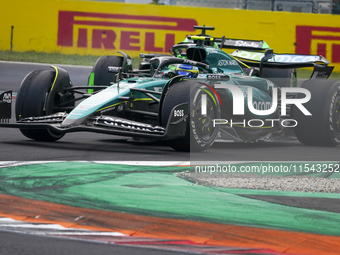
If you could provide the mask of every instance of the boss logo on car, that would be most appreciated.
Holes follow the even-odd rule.
[[[184,115],[184,110],[175,110],[174,113],[174,117],[183,117]]]
[[[227,81],[231,78],[227,75],[223,75],[215,74],[211,75],[213,74],[209,74],[206,76],[208,80],[220,80]]]

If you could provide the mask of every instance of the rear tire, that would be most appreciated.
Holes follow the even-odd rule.
[[[122,67],[124,58],[120,56],[102,56],[97,60],[93,67],[90,77],[89,77],[89,85],[105,85],[109,86],[111,82],[115,82],[117,74],[108,72],[108,68],[109,66],[118,67]],[[90,78],[92,74],[94,77]],[[90,80],[91,79],[93,79],[93,81]]]
[[[292,118],[296,120],[299,124],[294,128],[297,137],[300,142],[306,145],[323,146],[336,146],[340,144],[340,82],[332,80],[320,80],[309,80],[303,83],[301,87],[309,90],[311,94],[311,100],[303,105],[313,116],[305,116],[295,105],[292,109]],[[299,93],[297,99],[305,96]]]
[[[268,68],[264,68],[263,71],[263,78],[270,80],[274,83],[280,87],[296,87],[297,85],[296,73],[296,69],[280,69]]]
[[[161,121],[162,126],[166,126],[172,110],[175,106],[184,103],[189,103],[189,111],[190,115],[187,119],[187,124],[185,135],[184,137],[168,141],[168,144],[174,149],[178,151],[189,151],[194,152],[203,151],[209,148],[215,140],[218,131],[218,127],[213,127],[213,119],[218,119],[220,115],[220,110],[219,105],[215,105],[213,99],[207,95],[207,116],[203,117],[201,114],[201,99],[203,92],[200,87],[208,88],[203,85],[199,84],[196,81],[188,80],[173,84],[169,89],[164,98],[162,106]]]

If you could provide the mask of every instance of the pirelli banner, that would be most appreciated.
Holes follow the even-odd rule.
[[[193,25],[200,25],[215,26],[215,31],[209,31],[212,36],[221,37],[254,40],[265,40],[276,53],[316,54],[325,56],[335,67],[335,71],[340,72],[340,15],[290,13],[191,7],[166,6],[147,4],[131,4],[107,2],[97,2],[74,0],[50,0],[46,1],[34,0],[13,0],[2,2],[1,7],[2,12],[0,26],[0,50],[8,50],[12,47],[13,51],[20,51],[55,52],[67,54],[94,55],[111,55],[121,51],[128,53],[131,57],[137,57],[142,52],[168,53],[169,48],[174,44],[181,41],[189,34],[194,34]]]

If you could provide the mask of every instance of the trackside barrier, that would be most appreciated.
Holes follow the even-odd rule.
[[[21,52],[27,51],[52,52],[67,54],[94,55],[106,55],[115,54],[119,51],[123,51],[136,58],[140,52],[167,53],[171,45],[183,40],[186,35],[194,34],[193,25],[202,25],[215,26],[215,31],[211,31],[211,35],[219,37],[224,35],[228,38],[235,38],[265,40],[278,53],[316,54],[325,56],[335,67],[335,71],[340,71],[340,15],[278,12],[242,10],[211,8],[166,6],[147,4],[127,4],[123,3],[64,0],[51,0],[47,1],[33,0],[14,0],[10,1],[2,1],[1,6],[2,12],[0,26],[0,50],[11,50]]]

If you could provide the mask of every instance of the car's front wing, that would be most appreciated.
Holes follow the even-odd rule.
[[[188,106],[186,103],[178,105],[172,109],[172,111],[166,127],[155,126],[114,116],[95,116],[89,117],[82,125],[75,125],[63,126],[62,123],[68,113],[58,113],[46,116],[25,118],[14,123],[6,122],[0,123],[0,127],[8,128],[29,129],[47,129],[62,134],[74,132],[89,132],[102,133],[106,134],[124,136],[146,138],[162,140],[168,140],[177,138],[185,135],[189,115],[188,112]],[[182,117],[175,116],[174,111],[179,110],[184,113]]]

